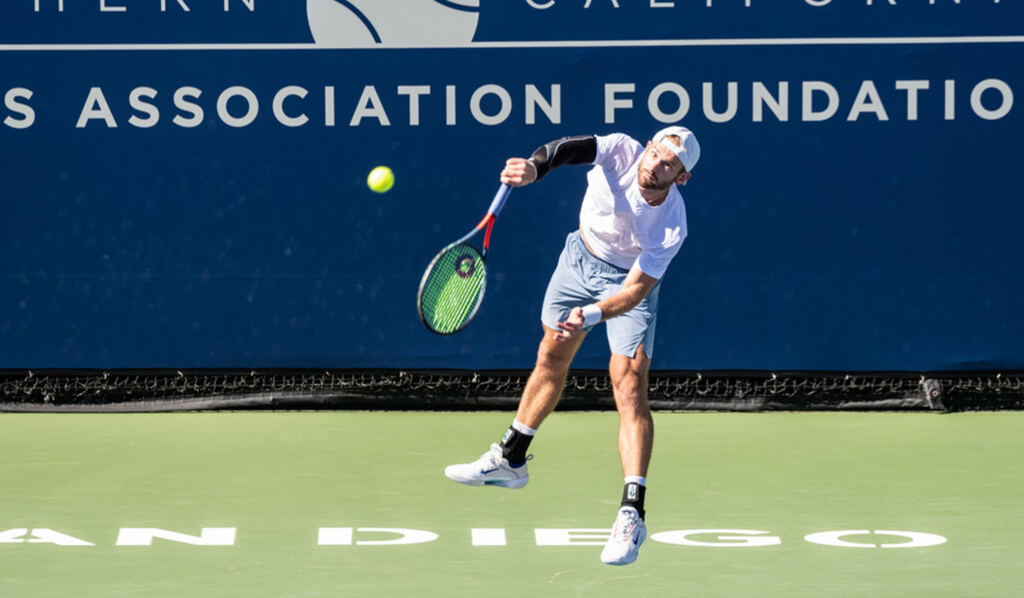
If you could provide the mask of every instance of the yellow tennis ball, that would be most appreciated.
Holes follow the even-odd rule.
[[[384,193],[390,190],[394,183],[394,174],[391,169],[385,166],[380,166],[373,169],[369,174],[367,180],[367,184],[371,190],[377,193]]]

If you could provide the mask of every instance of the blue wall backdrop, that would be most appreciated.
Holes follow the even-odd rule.
[[[539,304],[566,235],[576,228],[587,167],[564,167],[539,184],[514,191],[494,231],[487,301],[467,331],[448,339],[432,335],[418,321],[414,301],[421,272],[437,250],[475,225],[493,196],[504,160],[566,135],[625,132],[644,142],[667,123],[681,123],[698,133],[704,156],[685,188],[690,234],[664,280],[653,367],[662,370],[1024,370],[1024,206],[1018,186],[1024,91],[1024,4],[981,0],[787,1],[579,0],[88,0],[9,0],[0,14],[0,368],[389,368],[522,369],[531,367],[540,333]],[[608,346],[601,331],[586,342],[575,366],[605,368]],[[383,196],[367,190],[365,175],[381,163],[395,169],[397,185]]]

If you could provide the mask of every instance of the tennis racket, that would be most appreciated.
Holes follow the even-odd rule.
[[[508,185],[502,184],[494,198],[483,220],[465,236],[442,249],[428,266],[421,280],[417,298],[417,305],[420,319],[429,330],[440,335],[451,335],[463,329],[476,314],[483,299],[486,285],[486,264],[492,228],[511,190]],[[483,251],[468,241],[484,229]]]

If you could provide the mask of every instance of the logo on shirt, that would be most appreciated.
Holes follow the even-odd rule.
[[[663,244],[663,247],[668,248],[677,245],[681,242],[681,230],[678,226],[673,228],[665,228],[665,232]]]
[[[469,46],[476,32],[481,0],[307,0],[307,15],[311,31],[317,44],[341,48],[409,48]]]

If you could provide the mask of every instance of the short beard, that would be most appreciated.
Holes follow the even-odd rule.
[[[650,190],[665,191],[671,188],[675,184],[675,180],[655,181],[654,177],[643,172],[641,172],[638,178],[638,182],[642,188]],[[642,181],[645,177],[650,183],[646,184]]]

